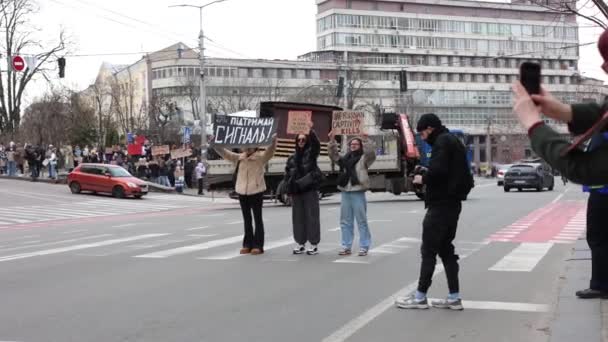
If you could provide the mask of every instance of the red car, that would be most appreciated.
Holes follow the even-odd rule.
[[[146,182],[134,177],[126,170],[120,166],[104,164],[81,164],[72,171],[67,177],[69,187],[72,193],[76,194],[82,191],[91,191],[94,193],[109,193],[118,198],[122,198],[126,196],[131,196],[139,198],[148,193],[148,186]]]

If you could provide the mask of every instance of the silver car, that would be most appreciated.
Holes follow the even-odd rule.
[[[497,184],[498,186],[502,186],[504,183],[504,177],[508,170],[513,164],[505,164],[499,166],[497,172]]]

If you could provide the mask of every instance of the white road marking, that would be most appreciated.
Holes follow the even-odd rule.
[[[129,224],[124,224],[112,226],[112,228],[122,228],[127,227],[134,226],[137,224],[135,223],[127,223]]]
[[[352,336],[357,332],[394,305],[395,298],[412,292],[419,286],[417,281],[407,285],[364,312],[362,314],[348,322],[338,330],[322,340],[322,342],[343,342]],[[443,266],[438,264],[433,275],[436,276],[444,271]]]
[[[375,248],[370,249],[368,256],[363,257],[359,256],[355,253],[349,256],[340,258],[332,262],[337,263],[347,263],[364,264],[368,264],[372,261],[370,259],[379,254],[384,254],[388,255],[397,254],[410,247],[411,246],[403,245],[399,244],[399,242],[405,242],[400,238],[395,240],[379,246]]]
[[[387,310],[393,307],[395,298],[403,295],[412,293],[418,287],[418,282],[417,281],[407,285],[361,314],[348,322],[329,336],[323,339],[322,342],[343,342],[355,334],[364,327]],[[442,265],[437,265],[434,272],[433,277],[443,272],[444,270]],[[464,253],[460,259],[463,260],[481,248],[484,245],[480,245],[476,250],[470,253]]]
[[[419,238],[405,237],[401,237],[403,238],[400,238],[396,241],[403,242],[407,242],[420,243],[421,241],[421,239]]]
[[[82,232],[86,232],[88,230],[84,229],[79,229],[81,230],[75,230],[71,231],[61,232],[61,234],[70,234]]]
[[[237,221],[235,221],[227,223],[229,225],[234,225],[241,224],[245,223],[241,220]]]
[[[339,227],[335,227],[327,230],[330,232],[340,231],[341,228]]]
[[[463,300],[462,302],[465,310],[471,309],[490,310],[506,311],[525,312],[537,312],[542,313],[549,312],[550,308],[550,305],[529,303],[507,302],[483,301],[479,301]],[[437,299],[428,298],[429,303],[432,301],[436,301]]]
[[[550,203],[557,203],[564,195],[564,193],[560,194]]]
[[[49,255],[67,252],[111,245],[126,242],[134,241],[156,237],[164,236],[169,234],[161,233],[163,234],[151,234],[139,235],[126,238],[107,240],[93,243],[69,246],[52,249],[31,252],[13,255],[4,256],[0,257],[0,262],[22,259],[39,256]]]
[[[202,227],[197,227],[191,228],[187,228],[186,231],[190,231],[201,230],[211,228],[208,226],[204,226]]]
[[[531,272],[545,255],[546,255],[553,245],[553,243],[522,243],[516,248],[500,260],[488,270],[493,271],[522,272]]]
[[[331,211],[335,211],[341,208],[337,207],[331,207],[333,208],[329,208],[326,210]]]
[[[232,251],[207,257],[201,257],[197,259],[210,260],[227,260],[236,258],[242,256],[237,249],[236,251]],[[266,243],[264,247],[264,251],[266,251],[277,248],[285,246],[291,244],[295,244],[295,243],[292,237]]]
[[[243,240],[243,236],[241,235],[231,237],[217,240],[208,241],[204,243],[180,247],[176,248],[152,253],[139,255],[134,257],[141,258],[164,258],[176,255],[185,254],[189,253],[208,249],[221,246],[233,244]]]
[[[69,243],[78,241],[98,238],[103,237],[111,236],[113,234],[103,234],[99,235],[91,236],[81,238],[77,238],[65,240],[56,241],[47,243],[43,243],[35,245],[23,246],[6,248],[0,249],[0,252],[5,252],[13,250],[25,249],[27,248],[38,247],[55,245],[65,243]]]
[[[371,219],[373,220],[368,220],[368,223],[381,222],[393,222],[393,220],[376,219]]]
[[[204,237],[213,237],[219,235],[217,234],[190,234],[186,236],[199,238]]]

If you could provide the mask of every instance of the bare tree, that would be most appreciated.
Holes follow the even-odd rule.
[[[200,82],[200,77],[194,75],[190,76],[184,76],[181,80],[181,85],[183,94],[187,99],[189,103],[192,115],[194,120],[200,120],[200,112],[199,108],[200,92],[199,86]]]
[[[150,102],[149,113],[150,117],[153,121],[154,126],[158,131],[158,137],[159,141],[165,141],[167,130],[172,122],[173,123],[181,110],[175,101],[170,98],[158,94],[154,94]]]
[[[337,97],[337,87],[335,84],[327,83],[325,84],[310,84],[299,89],[298,89],[296,93],[288,96],[287,99],[292,102],[313,103],[325,105],[329,105],[338,106],[340,102],[340,98]]]
[[[48,66],[52,59],[66,49],[65,34],[60,31],[57,43],[45,44],[33,37],[33,30],[28,19],[38,10],[32,0],[11,0],[9,1],[0,1],[0,25],[3,37],[0,47],[6,54],[9,64],[13,56],[26,52],[40,50],[44,51],[31,56],[38,62],[29,66],[22,72],[14,72],[11,67],[7,68],[7,72],[0,77],[0,132],[14,133],[20,126],[22,98],[28,85],[36,75],[40,75],[49,81]]]
[[[78,94],[66,89],[52,89],[41,97],[33,102],[29,107],[25,109],[21,124],[20,130],[23,138],[30,143],[41,144],[51,144],[59,146],[65,143],[78,144],[84,145],[93,143],[96,138],[95,133],[95,116],[94,109],[81,99]]]
[[[222,113],[227,114],[245,110],[257,110],[261,101],[277,101],[285,99],[284,79],[274,79],[250,80],[243,78],[232,78],[226,86],[213,88],[213,92],[208,98],[208,110],[213,113]]]
[[[147,117],[145,111],[145,104],[136,104],[136,85],[128,69],[128,79],[122,83],[115,73],[109,80],[109,95],[111,98],[111,106],[110,111],[114,116],[120,129],[124,132],[132,132],[141,130],[146,128],[147,124]]]
[[[577,7],[577,1],[573,0],[532,0],[533,3],[541,7],[543,7],[551,11],[564,14],[574,14],[591,22],[604,29],[608,28],[607,22],[608,20],[608,5],[602,0],[590,0],[584,3],[579,7]],[[593,14],[585,13],[586,7],[590,2],[593,3],[599,12]]]
[[[346,104],[345,102],[346,109],[353,109],[356,103],[362,96],[363,91],[369,84],[369,80],[365,78],[365,73],[360,69],[355,69],[347,66],[346,72],[346,76],[347,76],[345,84],[346,98]]]

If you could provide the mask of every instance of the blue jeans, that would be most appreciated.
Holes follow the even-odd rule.
[[[16,162],[14,161],[8,161],[8,172],[9,176],[15,176],[16,174]]]
[[[171,187],[171,185],[168,176],[161,176],[158,178],[158,182],[159,184],[167,187]]]
[[[359,247],[365,249],[369,249],[371,242],[371,236],[367,221],[367,205],[365,192],[361,191],[355,192],[341,192],[341,215],[340,219],[341,237],[341,243],[343,248],[351,249],[353,241],[354,231],[354,222],[356,218],[360,238]]]
[[[53,178],[52,179],[56,178],[56,164],[52,163],[49,163],[49,178]]]

